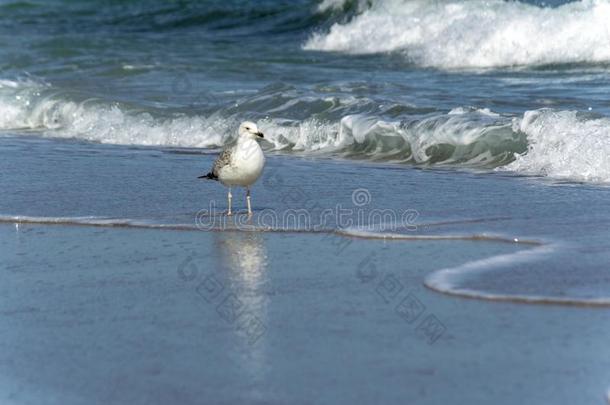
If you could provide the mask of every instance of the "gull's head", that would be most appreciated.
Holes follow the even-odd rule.
[[[244,137],[252,139],[257,139],[264,138],[263,133],[259,131],[255,123],[249,121],[245,121],[240,125],[238,133],[240,137]]]

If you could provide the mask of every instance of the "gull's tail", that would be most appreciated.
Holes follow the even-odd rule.
[[[212,172],[210,172],[206,174],[201,176],[198,176],[199,179],[216,180],[218,180],[218,177]]]

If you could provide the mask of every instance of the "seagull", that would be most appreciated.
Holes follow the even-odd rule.
[[[233,145],[224,149],[214,163],[211,172],[197,178],[220,181],[224,186],[228,187],[228,208],[227,215],[232,215],[232,200],[231,187],[236,186],[245,187],[247,191],[246,196],[248,215],[252,215],[250,191],[250,186],[256,182],[262,173],[265,162],[265,158],[262,149],[256,140],[264,138],[263,133],[259,131],[256,124],[252,122],[246,121],[239,126],[237,142]]]

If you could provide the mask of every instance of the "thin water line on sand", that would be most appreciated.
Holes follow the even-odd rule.
[[[0,224],[21,224],[44,225],[70,226],[121,228],[160,230],[191,231],[232,232],[237,231],[266,232],[301,233],[328,233],[333,231],[325,229],[273,228],[257,227],[246,223],[227,228],[209,228],[203,229],[195,224],[163,224],[138,221],[127,219],[94,217],[43,217],[21,216],[0,216]]]
[[[271,232],[286,233],[323,233],[334,234],[338,236],[362,239],[424,240],[464,240],[532,244],[539,243],[531,240],[519,240],[496,235],[477,234],[469,235],[414,235],[383,233],[377,233],[354,230],[350,228],[342,229],[312,227],[306,228],[283,228],[258,226],[247,223],[239,223],[232,227],[201,227],[196,224],[165,224],[118,218],[85,216],[81,217],[45,217],[23,216],[6,216],[0,216],[0,223],[8,223],[71,226],[81,226],[119,228],[150,229],[185,231],[212,231],[216,232],[233,231]],[[435,224],[424,224],[418,225],[424,227]]]
[[[457,287],[457,281],[467,273],[487,273],[503,267],[507,264],[524,263],[539,260],[544,256],[554,252],[559,248],[560,243],[544,243],[540,242],[536,247],[511,253],[497,255],[468,262],[459,266],[437,270],[426,276],[423,283],[425,287],[437,292],[464,298],[494,301],[499,301],[529,304],[555,305],[589,307],[610,307],[610,298],[575,298],[540,295],[527,295],[492,293]]]
[[[465,235],[455,234],[433,235],[414,235],[387,233],[375,233],[367,231],[351,230],[338,229],[333,231],[333,233],[341,236],[359,239],[373,239],[414,241],[427,240],[436,240],[434,241],[444,240],[480,241],[530,245],[538,246],[543,244],[536,240],[512,238],[499,235],[489,234],[475,234]]]
[[[501,301],[518,303],[591,307],[610,307],[610,298],[584,298],[580,299],[539,295],[498,294],[457,287],[457,280],[466,274],[488,272],[503,267],[507,264],[523,263],[537,260],[557,250],[559,244],[540,240],[511,238],[499,235],[482,234],[462,235],[413,235],[369,232],[350,229],[266,228],[244,224],[229,228],[210,228],[205,231],[224,232],[316,233],[332,234],[342,237],[361,239],[408,241],[437,241],[446,240],[507,243],[532,246],[531,248],[471,261],[458,266],[433,271],[423,281],[424,286],[439,293],[465,298],[492,301]],[[92,217],[43,217],[21,216],[0,216],[0,223],[30,224],[68,226],[79,226],[140,229],[186,231],[202,231],[196,224],[157,224],[124,219]]]

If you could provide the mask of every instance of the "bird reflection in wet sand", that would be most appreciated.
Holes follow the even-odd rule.
[[[255,288],[263,281],[267,265],[267,253],[262,234],[259,232],[227,232],[218,234],[219,237],[217,241],[223,264],[233,272],[232,277],[246,288]]]
[[[215,235],[215,245],[219,253],[223,277],[227,281],[226,286],[230,288],[231,292],[236,298],[238,308],[236,308],[240,315],[238,322],[249,319],[266,330],[267,316],[267,301],[269,297],[264,288],[267,281],[267,273],[268,257],[263,233],[250,231],[231,231],[227,232],[220,232]],[[259,340],[256,345],[251,346],[251,355],[260,350],[255,348],[261,345]],[[247,339],[252,338],[247,332],[243,336]],[[257,340],[260,331],[256,330]]]

